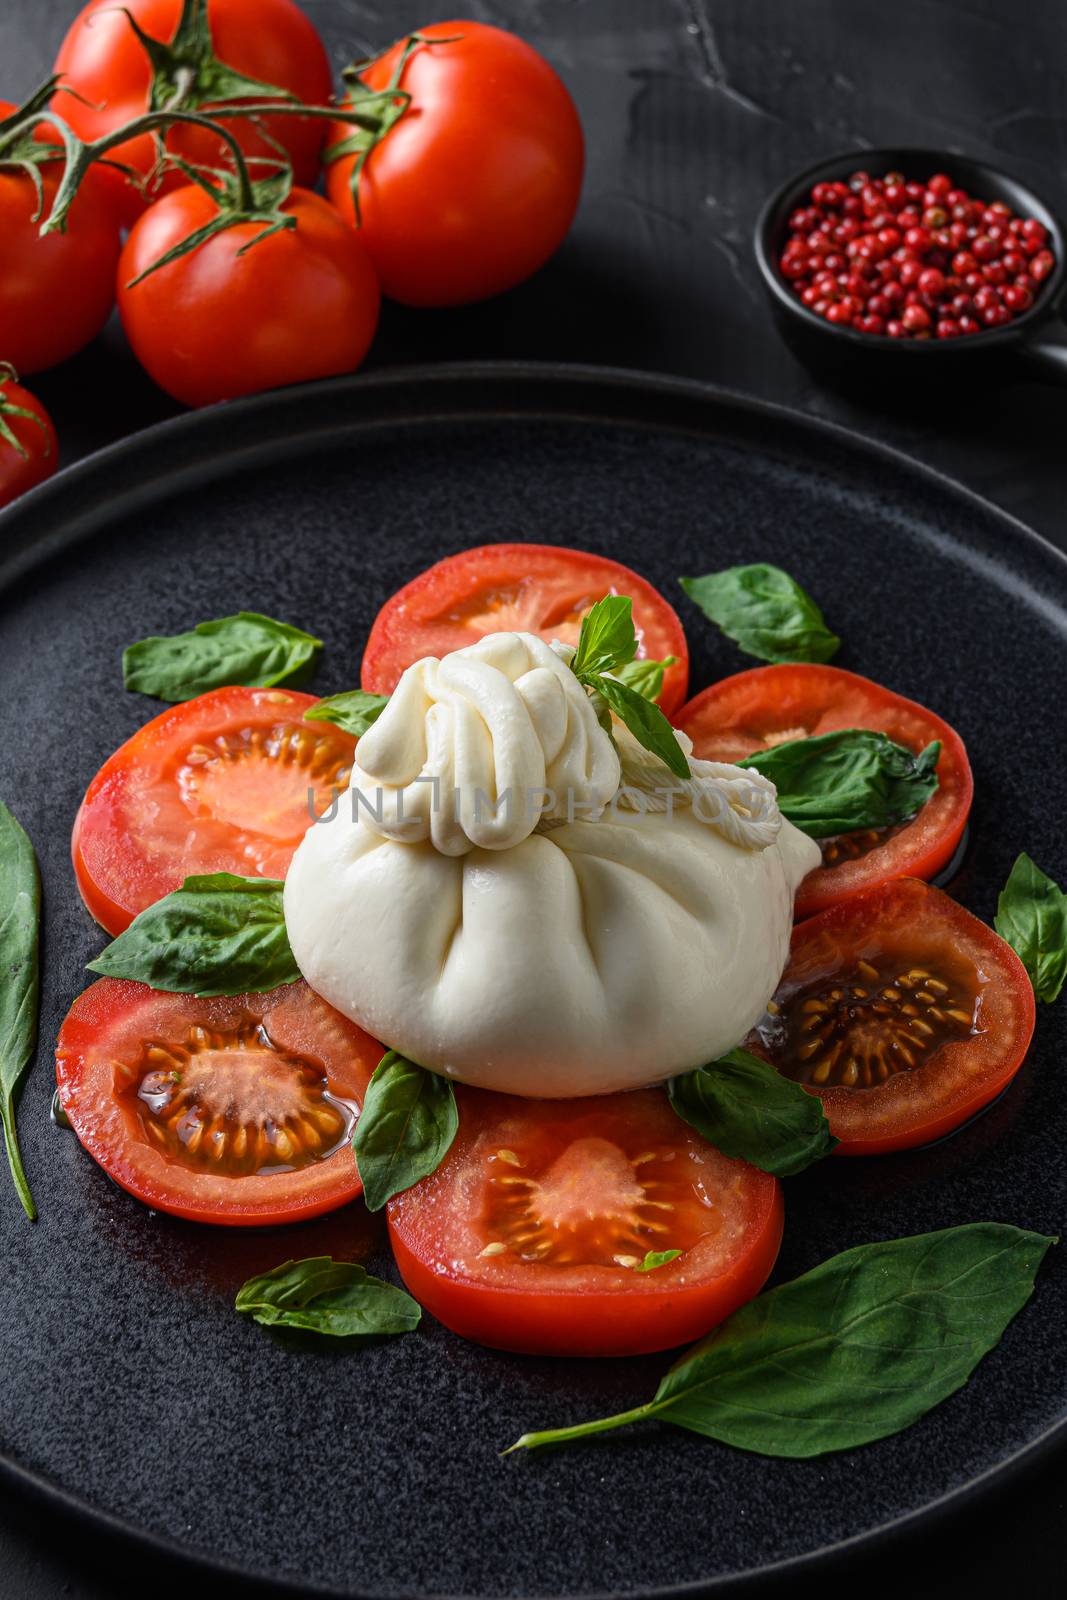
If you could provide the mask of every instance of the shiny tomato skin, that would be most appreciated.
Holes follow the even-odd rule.
[[[939,788],[915,818],[860,858],[818,868],[808,875],[797,892],[794,912],[798,920],[818,913],[862,890],[898,877],[934,878],[953,858],[962,840],[973,798],[973,779],[964,741],[949,724],[923,706],[857,674],[830,665],[801,663],[759,667],[722,680],[696,696],[678,713],[678,726],[692,738],[696,757],[731,762],[767,745],[853,727],[875,729],[916,752],[935,739],[942,741],[937,770]]]
[[[525,1353],[588,1357],[635,1355],[669,1348],[697,1339],[760,1291],[776,1260],[783,1229],[782,1189],[776,1179],[746,1163],[722,1156],[677,1118],[660,1090],[564,1101],[534,1101],[460,1088],[460,1131],[438,1172],[388,1203],[390,1241],[404,1283],[423,1307],[454,1332],[477,1343]],[[488,1222],[492,1186],[521,1183],[526,1165],[551,1183],[551,1158],[601,1144],[627,1155],[637,1173],[651,1148],[688,1170],[682,1186],[663,1181],[667,1162],[649,1191],[673,1201],[648,1213],[667,1225],[635,1248],[665,1250],[685,1240],[672,1229],[691,1224],[696,1203],[685,1191],[697,1172],[714,1200],[707,1205],[709,1230],[673,1261],[644,1273],[614,1262],[532,1262],[511,1251],[484,1253],[494,1230]],[[603,1194],[595,1179],[577,1195],[595,1214],[579,1223],[576,1248],[581,1250],[603,1223],[595,1209]],[[567,1181],[587,1179],[595,1164],[585,1160]]]
[[[817,984],[836,980],[845,985],[859,960],[951,972],[965,970],[980,975],[977,1031],[944,1041],[912,1070],[899,1072],[872,1088],[804,1086],[821,1097],[833,1134],[841,1141],[833,1153],[845,1156],[879,1155],[932,1143],[968,1121],[1008,1085],[1025,1061],[1035,1024],[1035,998],[1027,971],[1013,949],[990,928],[941,891],[917,879],[896,879],[859,893],[794,928],[790,959],[775,996],[778,1018],[788,1015],[791,998]],[[746,1047],[774,1062],[775,1052],[757,1030],[745,1041]]]
[[[350,767],[356,739],[329,724],[303,722],[304,712],[316,703],[315,697],[288,688],[258,689],[235,687],[213,691],[165,710],[142,727],[107,760],[92,781],[75,819],[71,855],[81,896],[94,918],[114,936],[122,932],[139,912],[179,886],[186,876],[218,871],[283,878],[296,847],[312,820],[307,809],[307,763],[317,750]],[[253,765],[251,752],[278,729],[299,729],[307,742],[301,760]],[[244,761],[234,761],[237,788],[230,786],[226,751]],[[203,760],[203,751],[217,749],[223,740],[217,767]],[[347,783],[345,766],[337,765],[337,784]],[[331,796],[325,792],[315,810],[325,810]],[[315,783],[316,792],[332,785]]]
[[[25,453],[21,453],[6,440],[0,437],[0,508],[54,474],[58,464],[58,441],[51,418],[40,401],[15,381],[0,381],[0,414]],[[4,401],[32,412],[37,421],[1,411]]]
[[[420,657],[445,655],[492,631],[531,631],[545,639],[577,644],[581,613],[607,594],[630,595],[639,643],[638,658],[663,659],[675,655],[676,663],[666,671],[659,703],[667,716],[684,700],[688,682],[688,647],[680,619],[662,594],[636,572],[609,558],[560,546],[537,544],[491,544],[465,550],[437,562],[396,592],[381,608],[372,627],[363,658],[361,682],[367,692],[391,694],[404,670]]]
[[[529,44],[502,29],[463,19],[418,30],[431,39],[455,41],[417,48],[404,70],[401,87],[412,95],[412,104],[365,160],[359,182],[360,230],[376,263],[385,296],[411,306],[451,306],[484,299],[517,285],[542,266],[562,242],[577,209],[585,158],[581,125],[571,97],[554,70]],[[327,193],[349,222],[356,222],[350,179],[355,157],[345,156],[328,165]],[[367,69],[363,80],[374,89],[385,88],[404,47],[402,39]],[[331,124],[329,143],[349,137],[351,126]]]
[[[151,80],[148,58],[123,11],[129,11],[147,35],[168,43],[173,39],[181,12],[181,0],[127,0],[126,7],[116,7],[111,0],[91,0],[72,23],[56,57],[55,70],[80,98],[62,95],[61,112],[75,132],[88,141],[99,138],[146,112]],[[331,68],[322,42],[309,17],[291,0],[209,0],[208,15],[215,54],[223,63],[260,82],[280,87],[307,104],[326,105],[332,90]],[[290,153],[297,185],[314,185],[325,121],[284,115],[263,118],[264,133]],[[228,164],[223,143],[203,130],[177,125],[165,136],[168,150],[189,162],[218,167]],[[151,134],[140,135],[117,147],[108,155],[144,176],[151,172],[158,158]],[[246,120],[226,124],[246,153],[255,157],[277,156],[277,150]],[[121,205],[123,223],[131,226],[147,203],[134,186],[116,174],[110,180]],[[164,193],[187,182],[179,171],[165,174],[160,189]]]
[[[232,1226],[268,1226],[307,1220],[352,1201],[363,1191],[348,1138],[324,1158],[293,1170],[230,1172],[184,1161],[150,1138],[138,1098],[139,1081],[152,1065],[144,1050],[181,1049],[195,1027],[225,1037],[237,1029],[263,1026],[276,1049],[291,1053],[323,1075],[331,1093],[358,1108],[383,1048],[300,982],[262,994],[204,999],[155,991],[142,984],[104,978],[92,984],[73,1004],[57,1036],[56,1067],[60,1103],[81,1143],[113,1180],[148,1206],[188,1220]]]
[[[90,171],[73,203],[64,230],[40,237],[41,222],[49,214],[63,167],[58,160],[38,166],[43,192],[42,202],[28,173],[13,167],[0,167],[0,359],[11,363],[23,377],[51,367],[73,356],[93,339],[106,322],[115,300],[115,272],[121,245],[118,220],[98,168]],[[0,118],[7,117],[16,107],[0,101]]]
[[[123,326],[137,359],[159,386],[184,405],[199,406],[267,389],[351,371],[361,364],[376,331],[380,298],[375,272],[360,241],[325,200],[305,189],[295,189],[283,207],[298,223],[240,251],[265,230],[262,224],[243,223],[231,227],[136,283],[131,282],[178,243],[218,214],[213,199],[191,184],[167,195],[152,205],[131,230],[119,262],[118,301]]]

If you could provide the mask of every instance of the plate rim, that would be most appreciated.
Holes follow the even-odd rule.
[[[296,419],[309,402],[340,401],[335,428],[297,427],[289,437],[295,455],[303,438],[313,442],[352,427],[438,421],[463,416],[463,408],[435,406],[434,398],[455,387],[473,394],[505,383],[519,391],[516,408],[493,406],[494,415],[567,416],[568,407],[529,403],[539,388],[558,388],[575,397],[599,393],[647,402],[656,397],[745,415],[824,440],[920,481],[999,524],[1011,540],[1049,565],[1067,600],[1067,553],[1013,514],[946,473],[889,444],[834,421],[704,380],[602,364],[482,360],[420,364],[349,375],[271,391],[182,413],[127,436],[67,466],[0,512],[0,595],[42,560],[42,542],[51,541],[57,549],[91,534],[104,517],[128,515],[142,495],[165,492],[158,476],[125,475],[124,468],[170,455],[175,488],[189,488],[235,469],[242,456],[254,455],[255,444],[231,443],[233,422],[254,431],[260,420],[291,411]],[[532,1594],[527,1600],[695,1600],[700,1595],[750,1592],[761,1584],[822,1569],[843,1572],[852,1560],[893,1539],[927,1531],[1045,1464],[1067,1440],[1067,1413],[1001,1461],[906,1513],[811,1551],[718,1576],[630,1590]],[[132,1542],[145,1554],[168,1557],[204,1574],[256,1582],[266,1593],[340,1600],[400,1600],[408,1591],[338,1589],[303,1580],[271,1577],[143,1527],[99,1506],[0,1449],[0,1478],[39,1501],[108,1536]],[[388,397],[394,407],[379,417],[372,409],[375,395]],[[612,420],[610,406],[578,414],[590,420]],[[421,1600],[471,1600],[432,1590]],[[638,422],[617,409],[614,420]],[[117,488],[107,481],[118,468]]]

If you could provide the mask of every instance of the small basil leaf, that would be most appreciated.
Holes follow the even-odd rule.
[[[524,1435],[512,1449],[559,1444],[653,1416],[735,1447],[770,1456],[800,1459],[853,1448],[903,1430],[963,1385],[1031,1295],[1038,1267],[1054,1238],[989,1221],[858,1247],[833,1257],[807,1273],[752,1300],[674,1364],[649,1403],[615,1416],[571,1427]]]
[[[357,689],[320,700],[304,714],[304,720],[320,720],[330,723],[359,738],[371,727],[385,709],[390,697],[371,693]]]
[[[304,682],[311,674],[323,642],[296,628],[254,612],[241,612],[233,616],[201,623],[189,632],[167,637],[152,636],[127,647],[122,658],[125,688],[171,702],[181,702],[213,689],[230,686],[266,687]]]
[[[7,1155],[15,1190],[28,1218],[35,1221],[37,1214],[23,1166],[16,1129],[15,1102],[21,1082],[33,1058],[37,1035],[39,979],[40,880],[35,854],[28,836],[5,805],[0,802],[0,1110]]]
[[[613,678],[591,675],[585,680],[593,687],[639,742],[661,760],[674,775],[687,780],[691,775],[688,761],[668,720],[657,706],[629,687]]]
[[[335,1261],[327,1256],[288,1261],[266,1273],[245,1282],[235,1300],[236,1311],[251,1315],[255,1321],[267,1326],[286,1326],[338,1337],[370,1337],[398,1334],[413,1330],[420,1322],[421,1308],[405,1291],[371,1276],[358,1264]]]
[[[421,1067],[392,1050],[385,1055],[372,1076],[355,1129],[353,1144],[367,1209],[379,1211],[391,1197],[406,1190],[436,1170],[450,1148],[458,1130],[458,1115],[453,1087],[448,1080]]]
[[[996,931],[1019,955],[1028,972],[1038,999],[1050,1004],[1057,999],[1067,979],[1067,894],[1024,853],[1019,854],[999,899],[994,924]]]
[[[633,1270],[640,1272],[647,1272],[655,1270],[669,1263],[680,1256],[682,1252],[678,1249],[670,1249],[662,1252],[649,1251],[643,1260]]]
[[[841,640],[827,628],[821,610],[810,596],[781,568],[764,563],[734,567],[698,578],[681,578],[681,586],[710,619],[746,653],[768,662],[827,662],[837,653]]]
[[[820,1099],[778,1072],[773,1066],[740,1048],[706,1066],[668,1080],[667,1093],[675,1113],[725,1155],[742,1158],[767,1172],[783,1177],[793,1175],[829,1154],[838,1142],[832,1135]]]
[[[666,669],[676,663],[677,657],[669,656],[661,660],[636,659],[619,667],[613,676],[644,698],[656,702],[662,691]]]
[[[779,809],[788,820],[812,838],[823,838],[857,830],[890,827],[914,817],[939,786],[936,770],[941,743],[934,741],[918,755],[889,739],[884,733],[863,729],[847,729],[776,745],[737,762],[738,767],[754,768],[776,785]]]
[[[629,597],[613,595],[598,601],[583,618],[577,648],[570,665],[578,676],[614,670],[632,660],[637,653],[638,643],[632,617],[632,601]]]
[[[290,947],[283,918],[283,882],[218,873],[187,878],[181,887],[149,907],[89,965],[89,970],[112,977],[138,981],[160,990],[204,996],[231,995],[269,990],[298,980],[301,976]]]

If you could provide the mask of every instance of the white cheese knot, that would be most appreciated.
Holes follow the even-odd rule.
[[[506,851],[525,840],[545,817],[596,819],[619,790],[620,764],[611,740],[598,723],[595,708],[562,654],[531,633],[494,633],[442,659],[424,658],[406,670],[381,717],[360,740],[350,783],[363,825],[382,838],[409,844],[428,840],[445,856],[459,856],[475,848]]]
[[[677,778],[657,757],[640,745],[626,729],[618,727],[614,734],[621,759],[622,781],[617,804],[636,813],[673,813],[676,807],[690,807],[695,817],[740,849],[761,851],[776,843],[784,821],[778,808],[775,784],[754,770],[692,758],[692,740],[676,729],[676,739],[689,759],[691,777],[687,780]]]

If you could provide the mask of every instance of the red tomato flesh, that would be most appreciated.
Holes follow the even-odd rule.
[[[913,819],[894,829],[862,831],[820,841],[824,864],[808,875],[796,895],[795,914],[798,919],[813,915],[870,886],[901,877],[934,878],[952,859],[963,836],[973,797],[973,781],[964,742],[950,725],[924,707],[858,675],[833,666],[803,663],[765,666],[731,676],[697,695],[680,711],[676,724],[692,738],[696,757],[730,763],[782,742],[849,728],[873,729],[917,753],[933,740],[941,740],[937,791]]]
[[[382,1054],[382,1047],[299,982],[267,993],[208,999],[158,992],[141,984],[103,978],[77,998],[60,1030],[55,1058],[61,1104],[82,1145],[119,1185],[150,1206],[191,1220],[232,1225],[268,1225],[308,1219],[341,1206],[362,1192],[350,1138],[369,1079]]]
[[[496,631],[529,631],[546,640],[577,645],[583,615],[606,595],[631,596],[640,659],[678,658],[666,672],[659,703],[668,716],[684,699],[688,682],[688,650],[681,622],[670,604],[649,582],[618,562],[586,552],[552,545],[504,543],[477,547],[443,559],[404,586],[385,603],[372,626],[363,660],[361,682],[366,691],[389,695],[408,666],[426,656],[440,657]]]
[[[72,856],[80,893],[94,918],[113,934],[121,933],[139,912],[179,886],[186,876],[223,871],[243,875],[283,879],[296,848],[312,821],[308,797],[317,815],[329,808],[333,789],[347,786],[356,739],[331,725],[301,720],[316,698],[294,690],[232,687],[213,691],[171,708],[152,719],[110,757],[91,782],[73,827]]]
[[[662,1092],[652,1090],[569,1101],[539,1101],[461,1090],[459,1135],[438,1172],[388,1203],[391,1244],[404,1282],[421,1304],[451,1330],[478,1343],[521,1352],[574,1356],[630,1355],[664,1349],[698,1338],[758,1292],[775,1262],[783,1229],[783,1207],[778,1180],[742,1161],[726,1158],[678,1119]],[[678,1258],[649,1272],[636,1270],[649,1251],[681,1250]]]
[[[900,879],[868,890],[794,928],[789,962],[768,1013],[745,1044],[821,1099],[841,1155],[871,1155],[927,1144],[956,1128],[996,1097],[1017,1073],[1027,1053],[1035,1022],[1035,1000],[1029,977],[1015,952],[991,929],[940,891],[914,879]]]

